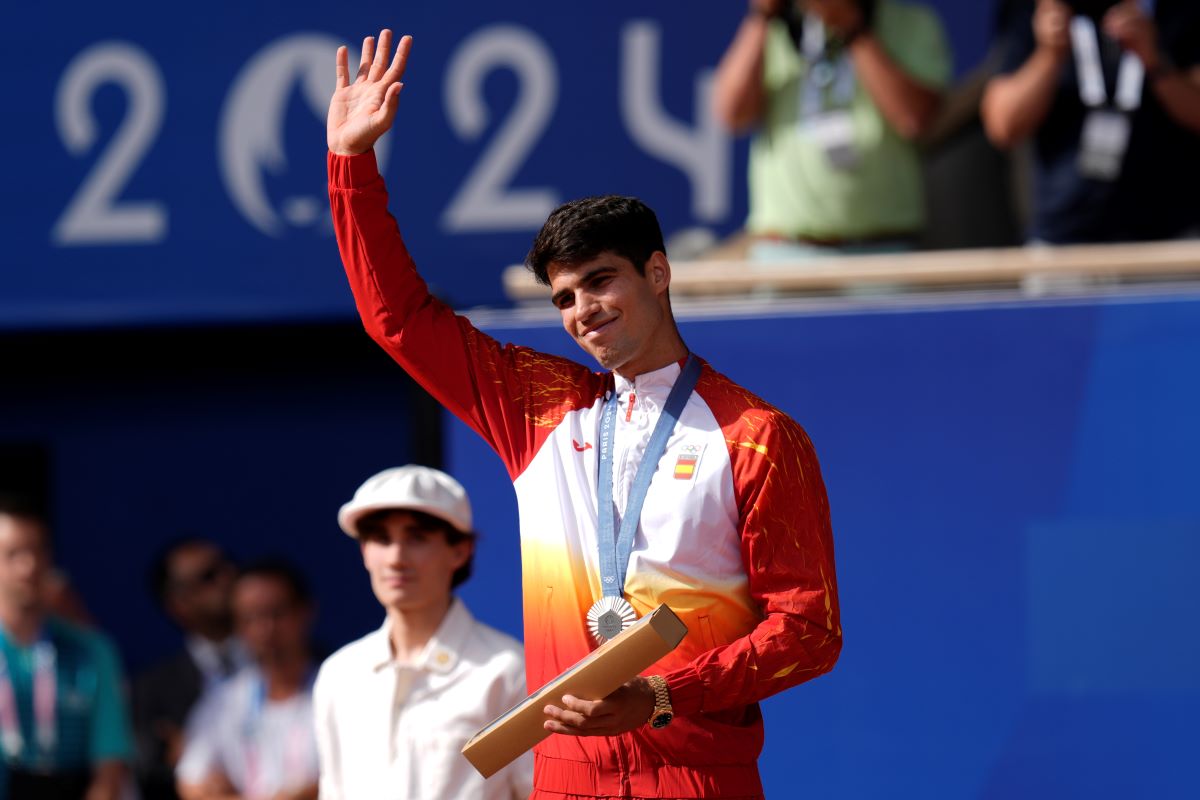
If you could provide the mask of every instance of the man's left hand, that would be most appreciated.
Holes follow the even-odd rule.
[[[1131,0],[1114,5],[1103,18],[1103,28],[1106,34],[1116,40],[1123,49],[1134,53],[1142,62],[1147,71],[1153,71],[1159,66],[1158,33],[1155,23],[1142,9],[1138,3]]]
[[[544,724],[545,730],[571,736],[613,736],[635,729],[646,724],[655,708],[654,690],[645,678],[638,677],[628,682],[606,697],[600,700],[584,700],[568,695],[563,696],[561,706],[548,705],[543,709],[547,718]]]
[[[819,18],[830,32],[840,36],[848,36],[859,32],[865,23],[863,12],[857,0],[809,0],[805,5],[805,10]]]

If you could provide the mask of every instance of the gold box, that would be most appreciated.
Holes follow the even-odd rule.
[[[462,752],[470,762],[486,779],[551,734],[542,727],[546,718],[542,710],[548,704],[560,705],[563,694],[589,699],[599,699],[605,697],[673,650],[687,634],[687,628],[667,605],[662,605],[595,650],[479,731],[463,747]]]

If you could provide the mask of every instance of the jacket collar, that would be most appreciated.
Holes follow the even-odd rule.
[[[672,362],[658,369],[638,375],[631,381],[618,374],[613,373],[615,390],[618,397],[623,396],[632,391],[645,395],[661,394],[665,397],[670,391],[682,370],[680,362]]]
[[[474,623],[474,619],[464,603],[458,597],[453,597],[449,609],[432,637],[413,661],[403,665],[416,670],[447,674],[456,666]],[[376,635],[375,640],[370,644],[373,654],[371,659],[372,669],[377,672],[387,667],[401,666],[394,658],[390,642],[391,618],[387,617]]]

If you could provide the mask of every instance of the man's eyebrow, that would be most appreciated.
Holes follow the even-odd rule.
[[[578,282],[581,285],[586,284],[603,273],[614,273],[619,270],[615,265],[607,264],[601,264],[591,269],[580,278]],[[572,293],[570,289],[563,289],[551,295],[551,303],[557,306],[560,299]]]
[[[371,536],[380,535],[387,536],[387,531],[385,526],[377,522],[359,524],[357,528],[360,536],[371,535]]]

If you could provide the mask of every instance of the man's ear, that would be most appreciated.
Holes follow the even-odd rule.
[[[662,251],[655,251],[646,262],[645,271],[647,277],[651,282],[657,293],[662,294],[669,288],[671,277],[671,268],[666,256]]]
[[[466,564],[475,552],[475,542],[473,538],[464,538],[457,542],[451,546],[454,553],[454,568],[457,570]]]

